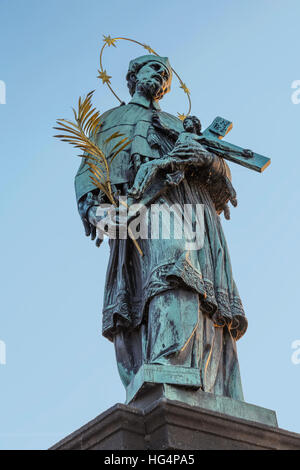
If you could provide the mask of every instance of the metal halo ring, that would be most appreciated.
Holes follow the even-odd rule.
[[[131,42],[139,45],[146,49],[149,53],[158,56],[160,55],[149,46],[138,41],[128,38],[121,37],[113,38],[104,35],[104,44],[101,49],[100,54],[100,64],[99,75],[97,78],[101,79],[103,84],[106,84],[110,90],[119,102],[124,103],[115,92],[111,86],[110,80],[111,76],[108,75],[106,71],[103,67],[102,60],[103,52],[106,46],[110,47],[111,46],[116,47],[115,42],[119,40],[123,40]],[[186,114],[182,113],[177,113],[179,118],[179,119],[183,120],[190,114],[191,110],[191,104],[190,91],[180,77],[172,67],[172,71],[178,79],[180,84],[180,88],[182,88],[184,92],[187,96],[189,104],[188,110]]]

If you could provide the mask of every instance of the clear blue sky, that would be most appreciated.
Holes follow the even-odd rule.
[[[299,61],[299,24],[300,4],[299,0],[174,0],[170,1],[120,0],[0,0],[0,77],[7,85],[7,104],[0,106],[1,204],[1,298],[0,337],[7,345],[7,365],[0,365],[0,449],[41,449],[46,448],[117,402],[124,402],[124,392],[116,369],[113,346],[101,336],[101,309],[105,271],[108,258],[107,244],[99,250],[85,237],[75,204],[73,180],[79,161],[71,147],[53,139],[52,127],[58,117],[71,117],[71,107],[80,95],[96,88],[95,101],[101,112],[118,104],[96,78],[102,34],[123,35],[148,43],[162,55],[166,55],[192,91],[193,111],[206,127],[217,115],[233,120],[234,126],[227,140],[254,150],[272,158],[272,165],[261,175],[231,164],[240,206],[232,211],[232,220],[223,222],[231,254],[234,274],[249,320],[248,332],[238,345],[245,397],[246,401],[276,410],[281,427],[300,433],[299,393],[300,367],[291,362],[291,343],[300,338],[299,303],[300,254],[299,249],[300,166],[299,143],[300,106],[291,102],[291,83],[300,78]],[[143,49],[123,43],[105,55],[104,61],[114,86],[127,101],[128,95],[124,80],[128,60],[143,53]],[[162,103],[164,110],[173,113],[186,111],[185,97],[174,80],[173,90]]]

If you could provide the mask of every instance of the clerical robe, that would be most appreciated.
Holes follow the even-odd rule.
[[[203,390],[242,399],[242,395],[235,342],[246,332],[247,323],[241,300],[232,275],[229,253],[211,188],[199,169],[195,172],[187,173],[185,179],[176,187],[169,188],[156,202],[170,206],[174,204],[204,204],[204,220],[205,230],[203,247],[197,250],[187,250],[185,239],[138,239],[139,244],[145,256],[141,257],[130,239],[122,240],[110,239],[110,257],[105,284],[103,314],[103,335],[115,342],[119,371],[124,384],[128,385],[142,363],[171,364],[200,368]],[[114,159],[111,170],[111,182],[117,189],[133,184],[135,174],[134,159],[139,154],[142,162],[161,157],[173,145],[164,134],[157,133],[158,146],[152,144],[156,131],[152,124],[153,112],[157,113],[163,126],[179,133],[183,130],[182,122],[174,116],[161,111],[157,105],[139,97],[127,104],[103,113],[101,130],[98,135],[98,144],[110,159],[115,142],[104,143],[106,139],[118,130],[133,142]],[[87,165],[83,162],[76,176],[75,186],[78,201],[95,188],[88,176]]]

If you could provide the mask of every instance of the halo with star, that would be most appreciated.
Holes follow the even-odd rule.
[[[107,36],[103,35],[103,39],[104,43],[101,49],[100,54],[100,67],[98,71],[99,74],[97,78],[101,79],[103,84],[107,85],[107,86],[119,102],[124,103],[115,92],[112,87],[110,79],[112,78],[103,67],[102,58],[105,47],[117,47],[116,44],[117,41],[122,40],[128,41],[139,45],[146,49],[149,53],[158,56],[160,55],[152,49],[149,45],[142,43],[133,39],[123,37],[119,37],[113,38],[109,35]],[[172,67],[172,71],[179,81],[180,87],[184,92],[187,96],[189,105],[187,113],[177,113],[179,119],[183,120],[190,114],[191,110],[191,104],[190,91],[186,85]]]

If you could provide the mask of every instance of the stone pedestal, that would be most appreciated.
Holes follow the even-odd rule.
[[[217,397],[197,391],[192,391],[181,387],[153,384],[144,388],[129,405],[118,404],[109,409],[52,447],[51,450],[175,450],[261,450],[265,449],[276,450],[300,450],[300,435],[277,428],[276,413],[260,407],[222,397]]]

